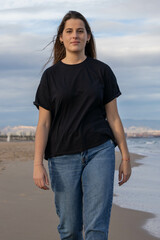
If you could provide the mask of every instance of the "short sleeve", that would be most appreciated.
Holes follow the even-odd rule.
[[[104,92],[103,101],[104,105],[108,103],[114,99],[120,96],[121,94],[121,92],[118,85],[117,80],[111,68],[107,65],[105,69],[104,78]]]
[[[37,89],[37,91],[35,97],[35,101],[33,103],[39,110],[39,106],[40,106],[48,110],[51,110],[50,97],[48,82],[46,71],[44,71],[44,73],[42,75],[41,80]]]

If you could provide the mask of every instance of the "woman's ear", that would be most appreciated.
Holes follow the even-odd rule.
[[[62,44],[63,41],[62,34],[61,36],[60,34],[59,40]]]
[[[91,35],[89,34],[87,34],[87,42],[89,42],[91,37]]]

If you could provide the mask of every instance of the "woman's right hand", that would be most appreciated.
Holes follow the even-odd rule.
[[[33,174],[33,178],[36,186],[44,190],[49,190],[49,188],[45,185],[49,185],[49,182],[48,175],[44,166],[42,165],[35,165],[34,167]]]

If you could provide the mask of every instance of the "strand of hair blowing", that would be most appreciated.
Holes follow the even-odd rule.
[[[52,64],[54,65],[55,64],[59,61],[63,59],[66,55],[65,47],[64,46],[60,41],[59,39],[64,29],[66,21],[72,18],[75,19],[79,19],[83,21],[87,32],[91,37],[90,36],[90,41],[86,44],[85,49],[85,55],[89,57],[96,58],[96,51],[94,38],[89,25],[87,21],[84,16],[80,13],[75,11],[69,11],[63,18],[59,26],[57,31],[57,35],[54,36],[53,39],[46,47],[52,43],[53,43],[53,46],[51,54],[47,62],[44,66],[43,69],[44,69],[47,64],[52,60]]]

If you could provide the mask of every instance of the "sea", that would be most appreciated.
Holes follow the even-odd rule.
[[[118,171],[115,172],[114,191],[115,197],[114,195],[113,203],[121,207],[131,209],[152,213],[156,216],[155,217],[147,220],[143,227],[146,230],[152,235],[156,237],[160,238],[160,137],[152,137],[148,138],[127,138],[127,142],[129,150],[132,153],[140,154],[146,156],[142,159],[135,161],[142,164],[137,167],[132,167],[132,174],[128,182],[119,187],[118,182]],[[117,152],[118,150],[117,146],[116,148]]]

